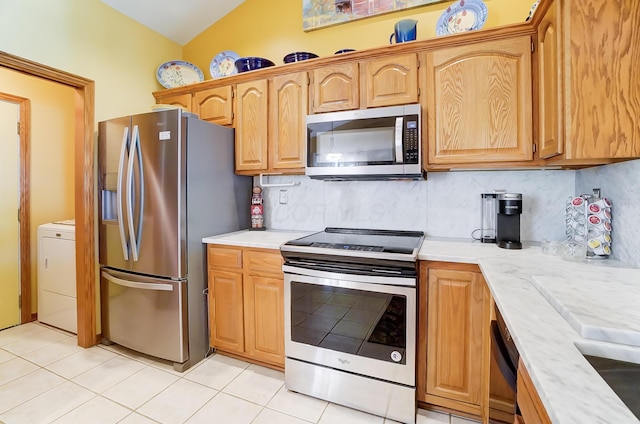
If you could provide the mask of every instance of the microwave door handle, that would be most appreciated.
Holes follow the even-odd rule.
[[[403,136],[402,138],[403,133],[404,123],[404,117],[397,117],[395,124],[395,163],[401,164],[404,163]]]
[[[118,224],[120,237],[124,260],[129,261],[128,246],[125,234],[124,223],[123,205],[122,199],[123,195],[122,191],[123,185],[125,155],[127,150],[127,144],[129,131],[129,127],[125,127],[124,130],[119,161],[117,180],[117,190],[116,194],[117,198],[117,204]]]

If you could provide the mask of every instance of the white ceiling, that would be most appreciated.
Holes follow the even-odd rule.
[[[181,45],[188,43],[197,35],[241,4],[245,0],[101,0],[102,2]]]

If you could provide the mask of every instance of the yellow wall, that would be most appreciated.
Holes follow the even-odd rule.
[[[446,8],[455,2],[445,2],[380,16],[364,19],[308,32],[302,31],[302,0],[282,0],[278,1],[246,0],[228,15],[204,31],[184,46],[184,59],[195,64],[203,70],[206,80],[211,78],[209,71],[210,63],[217,53],[226,50],[233,50],[241,56],[256,56],[268,58],[278,65],[282,64],[282,58],[289,53],[299,51],[312,52],[322,57],[334,54],[338,49],[351,48],[359,50],[387,45],[396,21],[407,18],[418,20],[417,36],[419,40],[435,37],[435,27],[438,19]],[[486,0],[488,16],[484,29],[524,21],[534,0]]]
[[[181,59],[182,47],[111,8],[99,0],[22,0],[16,1],[0,0],[0,50],[15,55],[94,80],[96,85],[95,109],[97,122],[123,115],[149,111],[155,100],[151,93],[163,88],[156,80],[155,73],[158,66],[166,61]]]
[[[41,79],[30,77],[20,73],[0,68],[0,92],[11,94],[30,99],[31,112],[30,141],[30,199],[31,203],[30,224],[32,289],[32,312],[37,311],[37,227],[41,224],[58,220],[74,218],[74,183],[73,179],[74,169],[74,89]],[[13,158],[2,158],[3,162]]]

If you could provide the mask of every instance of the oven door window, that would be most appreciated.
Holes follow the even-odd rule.
[[[363,120],[358,120],[308,124],[309,138],[309,153],[308,158],[309,166],[320,167],[377,165],[395,164],[395,117],[375,118]]]
[[[394,363],[405,364],[406,336],[406,310],[407,300],[405,296],[297,282],[293,281],[291,285],[291,337],[292,341],[328,349],[381,360]]]

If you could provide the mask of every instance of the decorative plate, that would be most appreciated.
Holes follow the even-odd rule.
[[[166,88],[173,88],[204,81],[204,76],[201,70],[196,66],[191,63],[183,61],[170,61],[159,66],[156,73],[157,80]]]
[[[212,78],[216,78],[231,75],[237,73],[237,69],[235,67],[235,61],[240,58],[238,54],[232,51],[223,51],[216,55],[212,60],[210,64],[210,73]]]
[[[530,21],[533,16],[538,6],[540,0],[536,0],[532,5],[529,12],[528,16],[525,21]]]
[[[460,0],[452,5],[443,12],[438,21],[436,27],[436,33],[438,36],[447,35],[480,29],[486,21],[487,15],[487,8],[482,0]]]

